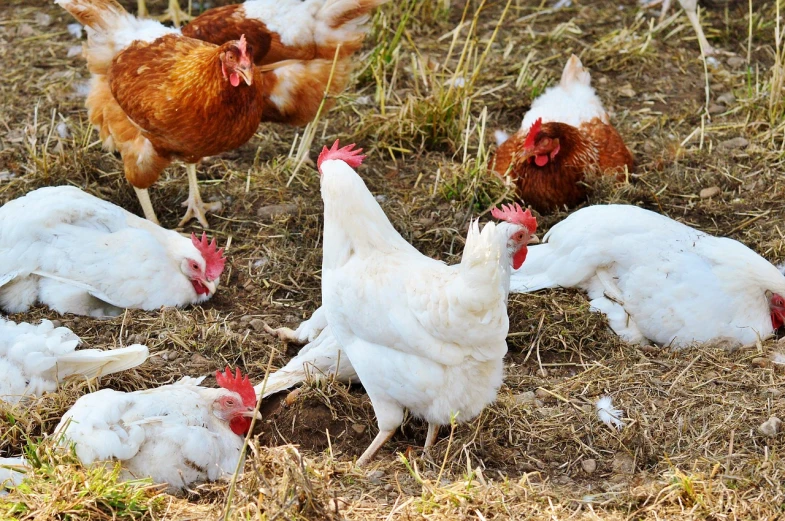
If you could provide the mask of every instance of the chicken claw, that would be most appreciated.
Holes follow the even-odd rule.
[[[204,203],[199,192],[198,181],[196,173],[196,165],[192,164],[186,164],[187,168],[189,184],[189,193],[188,198],[182,205],[188,207],[185,215],[178,225],[180,228],[195,217],[205,229],[209,227],[205,212],[212,212],[222,210],[222,203],[218,202],[210,203]]]
[[[269,334],[280,339],[287,342],[291,342],[301,344],[307,343],[302,341],[296,331],[290,328],[286,327],[273,328],[265,322],[263,325],[264,330]]]

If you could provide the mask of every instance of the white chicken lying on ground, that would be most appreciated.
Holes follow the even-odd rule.
[[[225,261],[214,240],[209,244],[204,234],[200,240],[193,236],[189,239],[134,215],[117,206],[90,195],[74,187],[61,186],[38,189],[0,207],[0,308],[10,313],[25,312],[38,301],[59,312],[94,316],[117,315],[125,308],[152,310],[165,306],[184,306],[205,301],[214,295]]]
[[[629,205],[598,205],[580,209],[553,227],[546,235],[542,244],[531,248],[525,265],[512,274],[510,291],[523,293],[556,287],[579,288],[587,292],[593,309],[606,315],[611,328],[626,341],[634,343],[652,342],[681,348],[696,342],[729,340],[736,344],[748,345],[772,335],[785,321],[785,277],[777,268],[747,247],[732,239],[714,237],[656,213]]]
[[[0,318],[0,401],[15,404],[27,397],[36,396],[55,391],[59,382],[70,376],[77,375],[90,379],[136,367],[144,362],[149,356],[148,348],[139,344],[111,350],[84,349],[76,350],[80,340],[73,332],[64,327],[55,328],[51,321],[44,320],[39,324],[17,323]]]
[[[506,307],[511,270],[523,264],[529,242],[533,242],[537,220],[518,206],[492,211],[504,223],[487,223],[481,231],[477,222],[471,223],[461,264],[449,266],[421,254],[397,233],[376,201],[354,169],[363,159],[351,145],[338,150],[338,142],[329,150],[325,147],[318,160],[325,211],[324,223],[322,296],[324,324],[330,325],[320,333],[332,332],[368,393],[377,416],[379,434],[356,463],[366,464],[402,423],[404,408],[430,423],[425,448],[433,445],[440,425],[449,424],[454,416],[460,423],[473,419],[485,406],[493,401],[502,382],[502,359],[507,350],[506,339],[509,324]]]
[[[63,417],[55,432],[65,444],[73,443],[77,457],[85,465],[119,460],[124,470],[123,479],[151,477],[155,483],[167,483],[171,492],[182,490],[193,482],[230,478],[243,455],[241,449],[255,413],[256,398],[252,384],[237,370],[234,376],[228,366],[224,373],[216,372],[216,379],[221,389],[203,387],[199,385],[204,378],[185,377],[176,383],[148,390],[125,393],[107,388],[81,397]]]

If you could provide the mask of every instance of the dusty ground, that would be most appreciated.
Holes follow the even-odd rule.
[[[200,485],[186,497],[173,497],[139,485],[114,485],[111,476],[93,474],[36,442],[86,388],[76,381],[22,409],[0,410],[0,456],[15,455],[28,440],[43,462],[30,486],[0,501],[0,519],[216,519],[229,502],[228,518],[307,519],[775,519],[785,516],[783,434],[768,439],[757,427],[772,415],[785,417],[784,378],[768,360],[773,351],[785,349],[775,338],[745,351],[703,345],[683,353],[627,346],[615,338],[578,292],[552,291],[512,297],[507,377],[497,402],[469,424],[444,429],[431,457],[421,457],[425,425],[410,419],[366,471],[355,470],[350,464],[377,432],[371,406],[361,388],[333,384],[306,388],[292,407],[282,408],[276,399],[262,405],[265,417],[230,502],[228,484]],[[468,220],[510,194],[483,170],[493,128],[516,129],[532,98],[557,79],[570,52],[580,55],[638,164],[629,186],[598,185],[590,203],[629,202],[653,209],[708,232],[738,239],[777,264],[785,260],[782,154],[785,135],[781,61],[775,41],[776,10],[773,2],[756,2],[751,22],[747,2],[715,2],[706,14],[708,35],[715,45],[734,54],[707,66],[707,81],[696,40],[682,12],[675,8],[663,24],[632,0],[608,2],[573,1],[574,7],[552,12],[548,2],[526,1],[471,3],[461,30],[464,3],[398,1],[377,14],[355,82],[317,126],[311,154],[337,137],[360,144],[370,153],[361,173],[398,230],[424,253],[453,263],[459,259]],[[210,217],[211,233],[228,246],[229,261],[219,293],[202,308],[144,313],[134,310],[112,321],[56,316],[44,308],[11,319],[57,318],[94,347],[146,342],[155,356],[139,369],[103,380],[100,385],[129,390],[166,384],[184,374],[200,375],[230,364],[244,367],[255,381],[262,380],[270,357],[278,368],[296,351],[250,325],[257,317],[275,326],[296,324],[319,306],[321,206],[316,173],[306,166],[293,175],[289,154],[299,130],[264,125],[242,149],[203,162],[199,169],[204,197],[224,202],[225,210]],[[70,49],[81,44],[65,30],[70,16],[47,1],[0,1],[0,203],[39,187],[70,183],[136,212],[140,210],[117,157],[104,153],[87,123],[81,94],[87,75],[84,61]],[[152,190],[153,203],[166,227],[178,223],[187,189],[183,167],[175,166]],[[617,433],[597,421],[592,403],[604,393],[625,411],[627,427]],[[539,218],[543,232],[566,215],[562,213]],[[700,190],[717,186],[718,194],[701,199]],[[148,2],[152,13],[163,11],[165,2]],[[465,79],[465,87],[449,87],[455,76]]]

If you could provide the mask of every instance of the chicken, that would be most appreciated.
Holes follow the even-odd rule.
[[[98,128],[105,148],[119,151],[123,159],[125,176],[135,189],[146,218],[158,223],[147,190],[173,160],[180,159],[188,164],[189,196],[185,204],[188,208],[180,227],[194,217],[207,228],[205,212],[216,210],[221,204],[204,204],[199,193],[195,165],[200,159],[239,147],[253,136],[261,120],[265,97],[269,95],[275,79],[270,73],[264,74],[253,65],[254,51],[244,38],[223,43],[219,46],[182,36],[176,29],[168,28],[153,20],[139,20],[128,13],[114,0],[55,0],[87,28],[88,36],[86,51],[88,67],[92,75],[91,89],[86,101],[90,122]]]
[[[204,302],[214,294],[224,267],[223,249],[217,249],[215,241],[208,242],[204,234],[200,240],[193,233],[190,239],[159,226],[73,187],[43,187],[0,207],[0,307],[10,313],[24,312],[39,301],[58,312],[97,316],[116,315],[126,308],[153,310],[165,306],[183,306]]]
[[[498,149],[490,162],[494,171],[501,176],[506,177],[514,184],[518,195],[525,203],[542,212],[575,206],[586,199],[586,188],[583,182],[587,174],[614,174],[620,182],[633,167],[633,158],[616,129],[610,125],[608,115],[590,83],[590,74],[583,67],[579,59],[573,54],[566,64],[559,85],[550,88],[533,102],[531,108],[524,117],[520,131],[510,137],[502,132],[497,132]]]
[[[337,142],[330,150],[325,147],[318,160],[324,209],[322,293],[325,320],[373,402],[379,428],[378,436],[357,461],[357,466],[366,464],[402,423],[404,408],[430,423],[425,448],[433,445],[440,425],[449,424],[455,415],[460,423],[472,419],[495,398],[502,381],[502,359],[508,349],[505,340],[509,326],[506,307],[511,269],[522,265],[537,221],[517,205],[492,214],[506,222],[486,224],[481,232],[476,220],[470,226],[461,263],[452,267],[422,255],[395,230],[377,202],[353,168],[359,165],[362,159],[352,145],[339,149]]]
[[[785,276],[774,266],[747,247],[731,239],[714,237],[651,211],[628,205],[600,205],[581,209],[553,227],[545,237],[545,243],[531,248],[526,264],[512,275],[511,292],[528,292],[557,287],[579,288],[587,292],[593,309],[606,315],[611,328],[626,341],[634,343],[650,342],[681,348],[696,342],[723,341],[747,345],[768,337],[785,322]]]
[[[8,493],[3,490],[6,488],[12,488],[20,484],[24,479],[29,466],[25,458],[0,458],[0,497]]]
[[[184,35],[219,45],[244,35],[254,50],[255,64],[265,69],[270,68],[275,79],[270,96],[265,98],[262,121],[302,126],[314,119],[330,82],[329,94],[324,108],[329,109],[334,103],[334,97],[344,89],[349,80],[353,64],[353,56],[360,48],[366,32],[371,10],[389,0],[250,0],[244,3],[213,8],[197,17],[182,29]],[[335,70],[331,82],[330,73],[336,56]]]
[[[244,436],[250,431],[253,416],[257,417],[255,392],[247,377],[243,378],[238,368],[234,377],[227,366],[225,373],[217,372],[216,379],[221,389],[207,388],[199,385],[204,378],[186,377],[175,383],[144,391],[126,392],[104,389],[81,397],[63,417],[55,432],[64,445],[74,444],[76,455],[85,466],[118,460],[123,468],[122,479],[150,477],[156,483],[167,483],[170,492],[180,491],[192,483],[231,477],[243,457]]]
[[[44,319],[40,324],[18,323],[0,318],[0,401],[15,404],[27,397],[36,397],[56,390],[59,382],[75,374],[90,379],[133,368],[143,363],[150,356],[147,347],[137,344],[123,348],[103,351],[95,349],[74,350],[81,341],[72,331],[64,327],[55,328],[52,322]]]

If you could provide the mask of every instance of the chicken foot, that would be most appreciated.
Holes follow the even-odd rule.
[[[424,450],[427,452],[435,443],[440,429],[440,425],[433,423],[428,423],[428,429],[424,446]]]
[[[204,203],[201,197],[199,190],[195,164],[186,164],[188,174],[189,188],[189,195],[187,200],[181,205],[188,207],[185,215],[177,227],[181,227],[195,217],[205,229],[209,227],[205,212],[212,212],[220,210],[222,206],[221,202],[209,203]]]
[[[160,21],[172,21],[175,27],[179,28],[182,22],[191,20],[193,17],[181,9],[179,4],[179,0],[169,0],[168,7],[164,14],[157,18]]]
[[[356,466],[359,467],[365,466],[375,455],[382,446],[392,437],[395,432],[395,429],[392,430],[380,431],[373,441],[356,462]]]
[[[152,206],[151,199],[150,201],[149,193],[147,189],[141,189],[134,187],[134,190],[138,198],[144,214],[145,218],[150,221],[157,225],[161,225]]]

